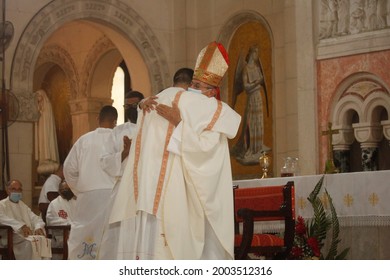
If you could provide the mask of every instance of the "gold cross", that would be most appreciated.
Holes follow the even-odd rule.
[[[348,195],[344,196],[344,204],[348,207],[352,206],[353,202],[353,198],[350,194],[346,194]]]
[[[334,130],[332,130],[332,123],[330,122],[328,122],[328,130],[324,131],[322,131],[322,136],[328,136],[328,160],[327,158],[325,169],[325,173],[338,173],[338,169],[335,167],[334,163],[333,154],[332,139],[332,135],[340,133],[338,129]]]
[[[369,197],[369,199],[368,199],[371,205],[374,206],[378,203],[379,199],[378,195],[376,193],[372,193]]]
[[[298,205],[300,209],[305,209],[306,207],[306,199],[302,198],[304,197],[299,197],[298,200]]]

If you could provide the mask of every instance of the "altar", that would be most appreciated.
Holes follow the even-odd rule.
[[[340,225],[340,238],[339,251],[349,246],[350,250],[347,259],[390,259],[390,170],[385,171],[379,171],[333,174],[326,174],[324,178],[323,185],[319,197],[324,198],[323,193],[326,189],[330,196],[337,212]],[[313,215],[313,211],[311,205],[307,199],[310,193],[323,175],[313,175],[309,176],[284,177],[246,180],[237,180],[233,183],[241,188],[287,184],[288,181],[294,181],[295,189],[295,216],[301,216],[306,219],[310,219]],[[327,203],[323,201],[326,207]]]

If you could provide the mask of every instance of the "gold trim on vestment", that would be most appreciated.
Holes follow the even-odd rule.
[[[208,125],[205,130],[211,130],[214,126],[220,115],[222,110],[222,102],[219,100],[217,100],[218,104],[217,102],[217,108],[210,123]]]
[[[135,201],[137,201],[138,197],[138,165],[140,156],[140,152],[142,135],[142,130],[144,122],[144,118],[145,116],[143,115],[141,123],[139,132],[137,136],[135,146],[136,144],[135,153],[135,157],[133,171],[133,177],[134,191]]]
[[[153,210],[153,214],[156,215],[157,213],[161,198],[162,188],[163,188],[166,171],[167,167],[167,163],[169,155],[167,148],[168,145],[172,134],[174,129],[174,125],[170,123],[169,123],[164,146],[164,150],[163,155],[160,172],[157,186],[154,201]],[[179,91],[176,95],[173,102],[177,105],[181,96],[184,91]]]

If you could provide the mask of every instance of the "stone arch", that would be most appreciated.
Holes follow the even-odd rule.
[[[265,26],[271,38],[271,44],[274,45],[273,35],[270,27],[268,23],[264,17],[260,14],[256,12],[252,11],[244,11],[246,12],[241,12],[235,15],[234,15],[225,22],[222,27],[217,40],[219,42],[227,49],[236,30],[243,24],[248,23],[252,21],[260,23]],[[225,89],[227,88],[227,79],[223,80],[222,88]],[[224,101],[227,102],[228,96],[221,96]],[[274,77],[274,73],[272,73],[272,77]],[[274,57],[271,58],[274,60]]]
[[[93,77],[96,70],[99,72],[101,63],[100,59],[110,52],[115,52],[115,47],[107,37],[103,37],[95,43],[93,47],[89,52],[86,58],[81,71],[83,76],[82,81],[84,81],[80,86],[81,89],[79,97],[86,97],[86,94],[91,92],[87,88],[91,88],[92,84]],[[117,60],[112,63],[116,66],[120,63],[119,59],[115,59]],[[106,78],[110,78],[109,74]]]
[[[38,73],[38,77],[40,72],[44,75],[47,70],[47,68],[54,64],[60,67],[64,72],[69,80],[71,87],[70,86],[71,93],[71,97],[75,97],[78,91],[79,79],[79,74],[72,58],[68,53],[68,52],[59,46],[55,45],[51,45],[42,48],[38,58],[36,62],[35,68]]]
[[[224,45],[224,46],[228,46],[233,35],[235,30],[240,26],[251,21],[254,21],[259,22],[264,25],[271,36],[272,39],[273,37],[272,31],[268,23],[264,17],[260,14],[256,12],[252,11],[244,11],[246,12],[241,12],[229,18],[223,26],[218,37],[218,41]]]
[[[34,71],[40,50],[49,36],[65,23],[75,20],[81,19],[109,26],[124,37],[128,42],[136,48],[141,55],[146,66],[149,72],[149,79],[151,83],[152,92],[157,92],[166,85],[170,83],[169,76],[169,72],[165,55],[156,37],[151,29],[143,19],[130,7],[126,4],[120,1],[111,1],[113,2],[90,0],[72,0],[68,1],[54,0],[49,3],[40,10],[31,20],[23,32],[17,45],[13,59],[11,69],[11,78],[10,83],[14,93],[18,96],[20,103],[31,110],[21,112],[19,119],[25,121],[35,121],[38,117],[37,109],[33,101],[34,97],[32,92]]]
[[[342,81],[337,89],[331,110],[332,128],[338,130],[338,134],[333,135],[332,142],[336,157],[340,162],[344,162],[345,166],[341,168],[343,171],[347,170],[349,153],[352,144],[355,140],[359,143],[361,151],[362,166],[362,170],[377,170],[378,166],[377,161],[380,150],[380,143],[388,130],[390,106],[390,93],[389,89],[381,79],[372,73],[360,72],[349,76]],[[353,121],[352,117],[355,111],[358,116],[358,121]],[[390,163],[384,162],[385,166]],[[352,158],[357,158],[355,154]]]
[[[351,125],[351,123],[347,123],[349,119],[348,114],[349,110],[353,110],[358,114],[360,123],[370,123],[377,118],[374,113],[377,107],[382,107],[387,111],[387,115],[389,115],[390,109],[390,97],[389,90],[381,80],[376,76],[370,73],[362,73],[364,72],[354,74],[348,77],[342,82],[338,88],[333,101],[331,117],[334,127],[345,125]]]
[[[362,117],[361,104],[360,99],[355,96],[348,96],[343,99],[342,102],[338,103],[335,108],[335,111],[333,115],[333,120],[332,122],[334,127],[341,126],[350,126],[351,124],[352,112],[355,112],[358,116],[359,120],[363,118]]]
[[[377,91],[369,95],[364,103],[364,114],[365,120],[369,123],[378,123],[382,120],[380,114],[383,109],[387,113],[388,119],[389,121],[390,111],[390,97],[388,92],[378,91]]]

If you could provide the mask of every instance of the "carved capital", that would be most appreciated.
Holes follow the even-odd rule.
[[[352,125],[354,129],[354,133],[356,140],[360,143],[362,147],[377,147],[379,142],[381,141],[383,137],[381,125],[377,123],[374,124],[370,123],[357,123]]]
[[[13,88],[13,92],[17,98],[18,99],[19,107],[18,121],[27,121],[34,122],[38,121],[39,117],[39,113],[35,93],[22,91]]]
[[[383,134],[387,140],[390,140],[390,120],[385,120],[387,121],[382,121],[381,124],[383,128]]]
[[[340,147],[345,146],[349,147],[353,142],[355,138],[354,137],[354,131],[352,127],[348,126],[343,126],[339,125],[341,126],[333,126],[332,129],[337,130],[338,130],[338,133],[332,135],[332,144],[335,148],[337,146]]]

